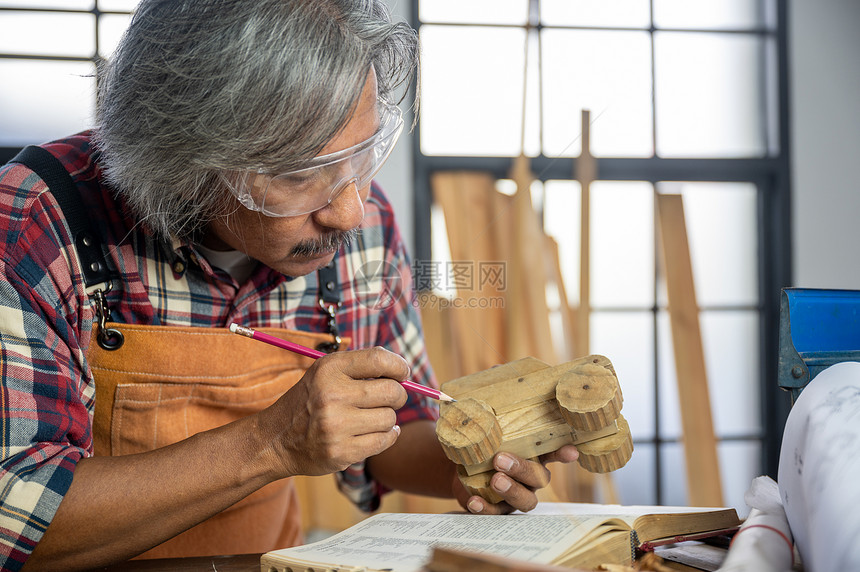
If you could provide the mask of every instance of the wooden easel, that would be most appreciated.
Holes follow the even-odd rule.
[[[509,294],[507,298],[510,320],[509,342],[507,354],[510,360],[529,356],[535,356],[552,363],[557,362],[548,318],[549,314],[546,297],[547,277],[547,262],[544,247],[545,236],[531,198],[531,185],[535,178],[531,171],[529,158],[521,153],[513,162],[510,175],[516,184],[517,189],[513,199],[513,243],[509,262],[510,274],[508,282]]]
[[[580,297],[579,306],[576,312],[576,342],[577,352],[581,354],[589,353],[590,347],[590,186],[597,178],[597,162],[590,150],[590,110],[582,109],[581,114],[581,151],[575,165],[575,178],[579,181],[581,189],[580,230]]]

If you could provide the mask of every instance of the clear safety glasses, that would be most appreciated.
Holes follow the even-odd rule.
[[[364,142],[343,150],[311,159],[305,168],[278,174],[249,171],[237,173],[228,186],[246,208],[274,217],[296,216],[313,212],[327,206],[345,189],[354,183],[358,190],[367,186],[388,157],[402,130],[403,122],[401,110],[397,106],[382,102],[380,106],[380,123],[378,131]]]

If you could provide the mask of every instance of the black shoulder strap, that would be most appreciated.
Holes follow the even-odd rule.
[[[332,262],[318,270],[318,275],[321,301],[325,304],[339,306],[340,302],[339,286],[336,266],[333,260]]]
[[[339,333],[336,316],[337,310],[341,305],[336,263],[333,261],[318,270],[319,290],[320,299],[319,304],[326,316],[328,329],[333,338],[333,342],[324,342],[317,345],[317,349],[328,353],[339,350],[342,340]]]
[[[106,264],[99,235],[96,233],[84,206],[77,188],[69,173],[60,161],[46,149],[36,146],[27,146],[9,162],[24,164],[43,179],[59,204],[70,228],[72,237],[75,243],[87,287],[111,281],[110,267]]]

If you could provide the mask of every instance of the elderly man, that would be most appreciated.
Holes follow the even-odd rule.
[[[428,386],[436,385],[424,350],[420,321],[413,306],[408,259],[386,197],[371,180],[388,155],[402,128],[402,118],[390,95],[415,71],[417,48],[413,29],[391,21],[382,0],[286,0],[208,1],[143,0],[113,58],[101,67],[97,124],[93,130],[44,145],[0,170],[0,269],[0,352],[3,448],[0,495],[0,561],[5,569],[74,570],[140,556],[168,556],[260,552],[301,542],[300,520],[290,476],[336,473],[341,490],[366,511],[377,507],[381,493],[393,489],[458,499],[470,512],[492,514],[535,507],[535,490],[549,481],[544,465],[500,453],[493,485],[505,500],[497,506],[467,494],[434,437],[435,403],[405,390],[398,381],[409,378]],[[233,322],[331,353],[316,362],[230,333]],[[368,261],[386,270],[379,281],[404,286],[384,304],[374,304],[355,278]],[[568,446],[542,460],[574,461],[577,450]]]

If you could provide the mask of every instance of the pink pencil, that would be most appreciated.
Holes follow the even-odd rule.
[[[311,358],[316,359],[328,355],[323,352],[281,339],[263,332],[260,332],[248,327],[241,326],[232,322],[229,328],[231,332],[253,339]],[[406,389],[441,401],[452,402],[457,401],[440,390],[433,389],[408,380],[400,382]]]

